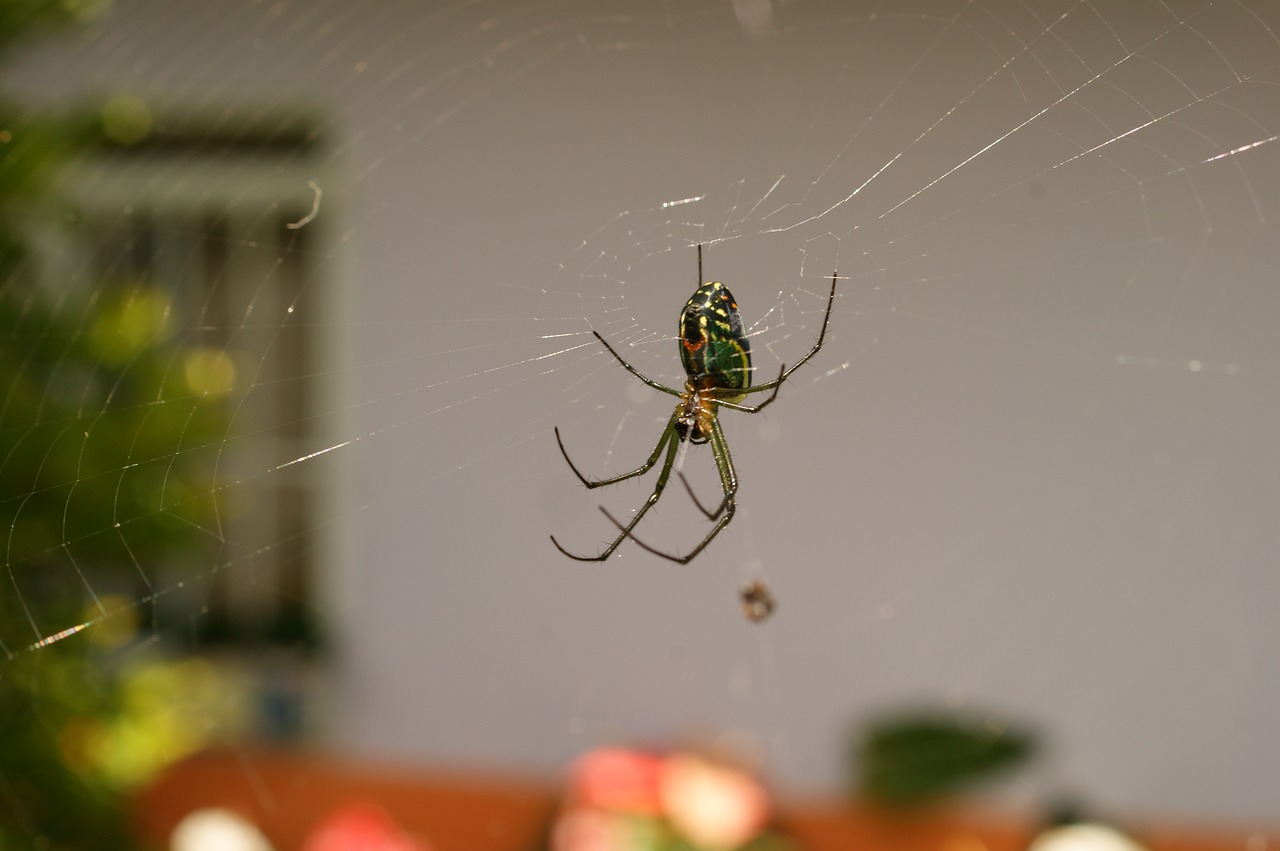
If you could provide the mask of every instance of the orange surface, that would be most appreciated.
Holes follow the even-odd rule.
[[[429,840],[436,851],[537,851],[541,846],[556,803],[556,786],[461,775],[443,775],[295,752],[239,749],[208,752],[176,765],[139,799],[137,820],[144,835],[162,848],[172,828],[193,809],[216,806],[235,810],[257,824],[279,851],[297,851],[315,825],[341,805],[371,803],[383,807],[407,833]],[[785,806],[778,825],[813,851],[1023,851],[1037,826],[1033,820],[944,809],[927,815],[905,816],[850,803]],[[1216,830],[1164,824],[1132,829],[1151,851],[1279,851],[1280,833],[1226,828]]]
[[[299,850],[310,831],[339,806],[355,803],[373,803],[385,809],[406,833],[427,839],[437,851],[533,851],[551,816],[555,801],[550,788],[489,779],[481,780],[456,776],[446,778],[395,768],[357,763],[302,753],[236,749],[204,753],[176,765],[139,799],[136,818],[147,839],[163,844],[175,825],[192,810],[203,807],[221,807],[236,811],[257,825],[279,851]]]

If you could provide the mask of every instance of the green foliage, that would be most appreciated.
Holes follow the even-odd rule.
[[[90,601],[87,585],[111,587],[131,598],[142,597],[152,568],[167,556],[190,548],[215,508],[211,476],[222,419],[220,401],[193,394],[185,385],[185,351],[166,342],[167,300],[154,289],[135,284],[91,305],[75,306],[70,298],[52,307],[44,292],[11,279],[0,293],[0,374],[8,380],[0,420],[3,474],[0,478],[0,527],[6,530],[5,564],[11,580],[0,593],[0,641],[13,650],[76,622]],[[14,603],[39,612],[37,636]]]
[[[1035,752],[1035,740],[1031,734],[1013,728],[988,716],[966,716],[944,712],[923,711],[892,716],[867,727],[855,744],[854,769],[856,788],[869,799],[896,806],[931,803],[973,783],[1009,770],[1027,761]]]
[[[55,30],[68,24],[93,18],[106,6],[106,0],[1,0],[0,5],[0,54],[16,44],[36,34]]]
[[[219,398],[192,389],[192,361],[210,354],[190,351],[172,333],[177,321],[165,291],[150,281],[59,282],[43,275],[32,237],[61,218],[52,186],[68,158],[101,136],[104,117],[66,119],[35,114],[0,95],[0,531],[0,820],[0,848],[121,849],[131,847],[124,805],[127,786],[105,757],[121,740],[122,723],[137,715],[135,687],[122,678],[119,655],[146,614],[152,578],[162,566],[172,571],[195,549],[216,543],[214,464],[218,443],[225,435],[225,411]],[[0,0],[0,55],[23,40],[82,18],[100,4],[70,0]],[[86,630],[38,648],[37,642],[87,623]]]
[[[0,725],[0,788],[5,789],[0,805],[0,849],[42,847],[53,849],[125,849],[131,847],[119,790],[91,778],[71,757],[81,730],[87,731],[95,718],[113,712],[114,690],[98,668],[70,648],[53,648],[39,654],[24,654],[7,665],[0,683],[0,705],[5,709]],[[70,701],[61,692],[74,680]]]

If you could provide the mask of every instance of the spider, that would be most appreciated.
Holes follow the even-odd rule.
[[[646,474],[666,451],[654,488],[647,500],[625,526],[602,506],[601,511],[621,532],[598,556],[583,556],[568,552],[551,536],[552,543],[562,554],[579,561],[605,561],[628,537],[649,553],[685,565],[706,548],[733,518],[738,481],[727,442],[717,417],[720,408],[756,414],[774,401],[783,382],[821,349],[834,303],[837,277],[833,272],[829,297],[820,333],[812,348],[789,369],[783,364],[776,379],[757,385],[750,385],[752,367],[749,341],[736,303],[728,289],[721,282],[702,282],[702,245],[698,246],[698,287],[681,312],[679,330],[680,358],[687,377],[683,391],[669,388],[645,376],[625,360],[598,332],[591,332],[626,370],[649,387],[680,399],[650,456],[635,470],[595,481],[583,475],[569,457],[557,426],[554,431],[560,449],[571,470],[588,490],[611,485]],[[701,542],[685,556],[670,555],[639,540],[631,533],[649,509],[657,503],[667,485],[680,443],[710,444],[724,495],[718,507],[712,512],[702,505],[681,473],[681,479],[696,507],[715,525]],[[769,391],[769,396],[756,406],[742,404],[748,395]]]

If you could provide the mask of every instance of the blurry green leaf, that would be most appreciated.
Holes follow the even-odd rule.
[[[107,4],[103,2],[70,2],[66,0],[0,0],[0,49],[7,48],[12,44],[36,34],[55,30],[72,22],[88,20],[100,12]]]
[[[147,137],[151,130],[154,120],[150,107],[142,100],[136,96],[124,94],[111,98],[102,106],[101,113],[103,131],[108,138],[121,145],[131,145]]]
[[[892,805],[918,804],[933,801],[969,784],[1011,769],[1025,762],[1035,751],[1035,740],[1030,734],[987,716],[963,716],[941,712],[919,712],[891,717],[870,725],[857,742],[855,761],[856,787],[868,798]]]

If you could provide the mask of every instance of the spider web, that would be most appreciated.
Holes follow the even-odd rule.
[[[83,156],[62,189],[109,234],[146,215],[164,239],[141,268],[164,283],[216,265],[213,283],[168,315],[165,338],[232,351],[236,377],[214,434],[186,425],[158,468],[204,465],[211,478],[122,518],[138,457],[16,489],[0,574],[22,603],[36,596],[35,553],[61,552],[55,584],[84,603],[84,616],[6,611],[0,677],[32,654],[137,620],[202,622],[213,604],[299,603],[322,627],[331,648],[319,730],[351,751],[546,773],[592,745],[620,739],[664,742],[709,729],[754,742],[779,788],[799,792],[837,789],[851,722],[905,699],[1002,708],[1052,733],[1053,759],[1022,795],[1078,788],[1113,808],[1255,819],[1273,814],[1274,720],[1280,701],[1273,670],[1277,482],[1276,199],[1280,197],[1280,14],[1260,2],[1041,2],[546,4],[160,4],[130,0],[78,34],[32,47],[13,64],[10,87],[38,105],[126,91],[155,110],[156,134],[179,139],[192,121],[223,147],[149,151],[126,161]],[[606,565],[570,563],[546,539],[588,555],[616,534],[597,506],[626,518],[650,493],[652,477],[586,493],[555,450],[554,425],[587,476],[630,470],[650,453],[673,402],[629,377],[590,333],[598,330],[645,376],[679,387],[675,316],[695,286],[698,243],[708,278],[730,286],[749,326],[759,382],[804,354],[818,335],[831,273],[840,285],[826,345],[763,414],[722,416],[741,482],[737,518],[691,566],[673,567],[626,542]],[[59,355],[94,327],[84,305],[128,294],[138,240],[126,237],[73,258],[51,303],[60,322],[35,336]],[[129,548],[129,523],[165,519],[198,527],[195,555],[135,558],[127,583],[98,575],[95,545]],[[67,511],[104,481],[108,511],[86,528],[57,527],[33,550],[16,533],[25,503],[52,495]],[[705,536],[707,522],[674,485],[636,531],[648,545],[684,553]],[[137,442],[148,427],[55,368],[42,391],[83,396],[74,430]],[[743,622],[736,589],[757,578],[772,587],[780,610],[762,627]],[[708,451],[694,447],[679,464],[706,505],[719,487]],[[240,534],[268,491],[299,511]],[[303,386],[306,398],[270,420],[255,412]],[[299,586],[280,563],[301,547],[311,567]],[[180,371],[186,348],[161,358]]]

